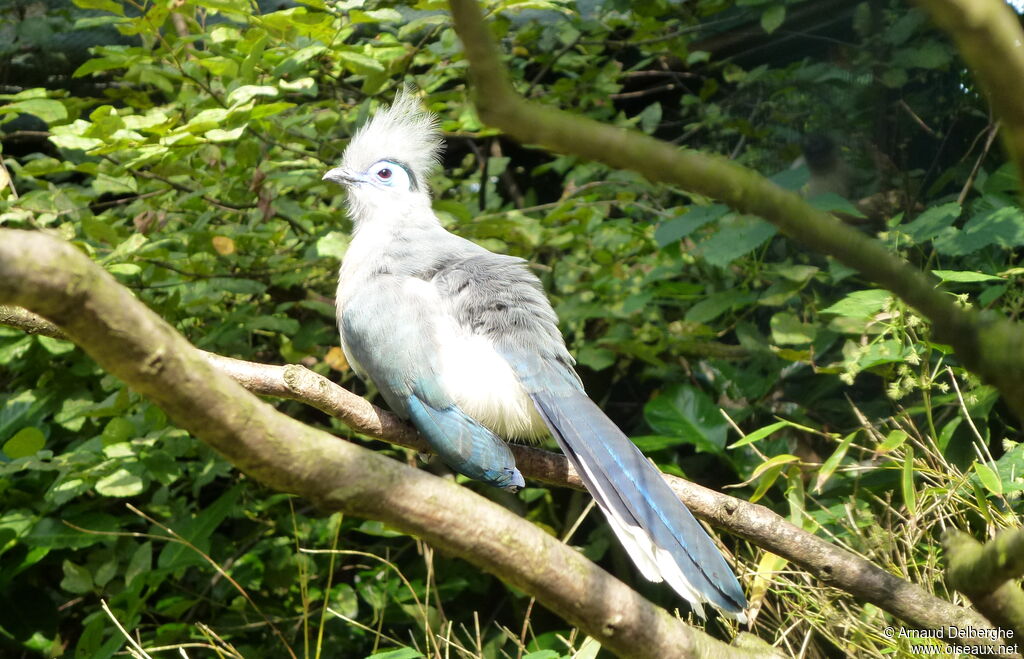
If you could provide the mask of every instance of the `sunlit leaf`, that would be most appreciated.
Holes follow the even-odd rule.
[[[36,427],[27,427],[20,430],[3,444],[3,451],[6,456],[11,459],[15,459],[30,456],[35,454],[45,446],[45,437],[42,431]]]
[[[987,465],[981,462],[975,462],[973,468],[982,484],[989,492],[998,496],[1003,494],[1003,488],[1002,483],[999,477],[993,469]]]

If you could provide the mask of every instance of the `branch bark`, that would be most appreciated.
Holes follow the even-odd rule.
[[[1020,81],[1024,79],[1024,53],[1021,48],[1024,38],[1019,18],[1014,12],[1010,3],[1000,0],[915,0],[930,14],[937,25],[950,34],[962,56],[977,79],[993,111],[1004,122],[1003,141],[1010,157],[1016,165],[1024,190],[1024,97],[1020,90]]]
[[[620,655],[651,657],[758,657],[764,650],[744,650],[724,644],[672,617],[579,554],[527,521],[457,485],[309,427],[272,409],[212,365],[178,333],[72,245],[41,233],[0,229],[0,303],[20,305],[49,319],[104,368],[163,409],[170,419],[216,450],[243,471],[272,488],[307,497],[324,509],[379,520],[465,559],[535,597],[543,604]]]
[[[783,557],[806,570],[823,582],[876,605],[916,628],[937,630],[951,624],[964,628],[986,629],[990,625],[981,615],[932,595],[922,588],[881,569],[870,562],[801,529],[767,508],[732,497],[671,475],[664,475],[671,487],[694,514],[716,526]],[[197,350],[210,363],[254,393],[303,402],[339,419],[356,432],[419,451],[430,450],[415,430],[394,415],[347,391],[329,380],[298,365],[278,366],[252,363]],[[578,476],[562,455],[527,446],[512,445],[518,467],[527,478],[557,486],[585,489]],[[57,338],[67,338],[59,328],[45,319],[21,309],[0,306],[0,323]]]
[[[953,298],[937,288],[938,281],[894,256],[881,243],[807,204],[798,194],[783,189],[754,172],[724,158],[683,150],[635,131],[624,130],[526,100],[514,90],[475,0],[450,0],[452,15],[469,63],[475,103],[482,120],[524,143],[539,144],[555,152],[572,154],[641,173],[651,181],[669,183],[723,202],[739,212],[756,215],[776,225],[783,233],[822,254],[833,257],[899,296],[931,321],[935,339],[953,346],[960,361],[998,389],[1017,416],[1024,421],[1024,335],[1016,324],[994,314],[969,311],[957,306]],[[951,5],[956,0],[933,0]]]
[[[1014,581],[1024,575],[1024,528],[1004,531],[983,545],[965,533],[952,529],[945,534],[943,541],[947,555],[947,580],[952,587],[964,593],[987,618],[1000,628],[1014,631],[1013,638],[1024,638],[1024,592]]]

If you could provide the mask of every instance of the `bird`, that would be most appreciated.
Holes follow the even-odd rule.
[[[847,199],[850,195],[853,173],[835,142],[830,136],[819,133],[811,133],[804,138],[801,143],[802,161],[808,166],[809,178],[802,191],[803,196],[809,198],[825,194],[834,194]]]
[[[527,441],[552,436],[578,474],[641,574],[653,582],[667,582],[703,619],[705,602],[738,622],[745,622],[746,600],[739,582],[713,541],[645,456],[586,394],[558,326],[558,319],[539,281],[522,258],[495,253],[445,229],[433,211],[428,179],[439,166],[443,141],[436,116],[426,111],[411,88],[401,88],[390,106],[378,110],[352,136],[338,165],[323,174],[323,180],[344,186],[353,230],[340,267],[336,306],[342,350],[356,374],[373,384],[394,412],[411,422],[445,463],[465,476],[515,493],[526,484],[506,440]]]

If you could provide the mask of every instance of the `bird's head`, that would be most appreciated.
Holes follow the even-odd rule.
[[[346,186],[353,219],[357,225],[381,213],[393,217],[398,211],[430,205],[429,176],[438,165],[441,140],[436,117],[425,110],[409,89],[402,89],[390,107],[375,113],[372,118],[355,133],[344,152],[340,166],[329,170],[322,179]]]

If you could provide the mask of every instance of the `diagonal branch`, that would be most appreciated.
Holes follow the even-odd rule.
[[[0,229],[0,303],[24,306],[52,321],[101,366],[162,408],[171,420],[216,450],[244,472],[272,488],[305,496],[323,508],[381,521],[481,567],[535,597],[547,607],[620,655],[652,657],[757,657],[765,650],[743,650],[724,644],[672,617],[575,551],[515,514],[453,483],[309,427],[274,410],[216,368],[171,327],[72,245],[42,233]]]
[[[529,101],[515,92],[475,0],[450,0],[452,15],[469,63],[475,103],[482,120],[524,143],[539,144],[555,152],[572,154],[643,174],[649,181],[670,183],[723,202],[739,212],[759,216],[777,226],[783,233],[822,254],[829,255],[891,291],[930,320],[935,339],[953,346],[958,357],[966,366],[995,386],[1019,418],[1024,420],[1024,334],[1016,324],[993,314],[981,314],[958,307],[953,297],[937,289],[938,282],[890,253],[883,244],[806,203],[798,194],[783,189],[754,172],[724,158],[681,149],[638,132],[622,129]]]
[[[948,32],[955,42],[959,52],[971,69],[986,95],[989,105],[1004,124],[1003,142],[1018,171],[1018,177],[1024,177],[1024,96],[1021,92],[1020,81],[1024,79],[1024,53],[1021,48],[1024,38],[1020,20],[1009,3],[1004,0],[915,0],[917,4],[929,12],[938,26]]]
[[[947,580],[951,586],[964,593],[986,617],[1001,628],[1013,631],[1016,638],[1024,637],[1024,592],[1015,580],[1024,575],[1024,529],[1005,530],[983,545],[967,534],[953,529],[948,530],[942,539],[947,555]]]
[[[871,602],[916,628],[941,629],[950,624],[963,628],[985,629],[989,623],[974,611],[954,605],[848,551],[803,530],[767,508],[732,497],[671,475],[664,476],[679,497],[697,516],[805,569],[823,582],[845,591],[862,600]],[[207,361],[254,393],[303,402],[343,421],[354,431],[419,451],[430,450],[411,427],[398,418],[300,365],[277,366],[254,363],[200,351]],[[562,455],[527,446],[513,445],[517,465],[527,478],[557,486],[584,489],[578,476]],[[45,335],[66,338],[58,326],[23,309],[0,306],[0,323]]]

